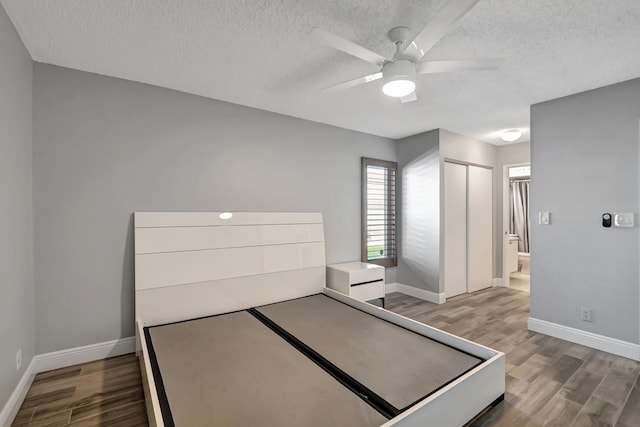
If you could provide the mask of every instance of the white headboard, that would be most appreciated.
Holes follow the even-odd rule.
[[[146,326],[223,313],[309,295],[320,292],[325,285],[325,250],[322,217],[321,213],[260,213],[234,212],[230,219],[220,219],[221,212],[136,212],[134,216],[135,236],[135,259],[136,321]]]

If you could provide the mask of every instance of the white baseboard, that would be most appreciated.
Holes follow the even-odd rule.
[[[504,278],[493,278],[492,285],[494,287],[504,287],[505,285],[503,279]]]
[[[530,317],[528,320],[528,329],[532,331],[537,332],[600,350],[628,358],[636,361],[640,361],[640,345],[601,335],[581,330],[558,324]]]
[[[0,427],[9,427],[13,421],[31,385],[36,374],[42,372],[66,367],[134,352],[135,350],[135,336],[110,341],[38,355],[34,356],[21,379],[9,399],[0,413]]]
[[[34,366],[35,368],[35,358],[32,358],[19,382],[0,413],[0,427],[8,427],[12,424],[31,385],[35,376]]]
[[[393,283],[385,285],[385,292],[397,292],[417,298],[430,302],[438,304],[443,304],[446,300],[444,293],[437,293],[430,291],[413,287],[399,283]]]
[[[107,358],[135,352],[135,336],[79,347],[48,353],[35,356],[35,372],[38,373],[60,368]]]

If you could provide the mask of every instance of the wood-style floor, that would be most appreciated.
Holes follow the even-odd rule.
[[[397,293],[387,296],[387,309],[507,353],[507,372],[505,401],[473,423],[474,427],[499,426],[535,427],[540,426],[603,426],[640,427],[640,364],[627,359],[528,331],[526,325],[529,309],[529,293],[505,288],[494,288],[450,299],[446,304],[437,305]],[[132,354],[38,374],[15,421],[13,426],[146,426],[146,420],[140,374],[136,358]]]
[[[134,354],[122,356],[42,373],[37,375],[12,426],[29,426],[33,427],[58,426],[119,426],[124,427],[147,426],[144,398],[138,361]]]
[[[509,288],[514,289],[530,292],[530,257],[526,256],[518,255],[518,263],[519,267],[517,271],[510,273],[509,284]]]
[[[598,426],[640,427],[640,384],[638,380],[640,363],[586,347],[528,331],[527,324],[529,313],[529,293],[506,288],[492,288],[484,291],[453,298],[443,305],[433,304],[400,294],[392,294],[387,299],[387,309],[506,353],[507,368],[505,401],[471,425],[475,427],[502,426],[534,427],[541,426],[575,427]]]

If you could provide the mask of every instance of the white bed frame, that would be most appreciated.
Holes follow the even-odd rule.
[[[231,219],[221,219],[218,212],[135,212],[135,268],[137,344],[149,421],[150,426],[164,426],[144,334],[143,327],[235,311],[323,292],[330,297],[378,317],[478,357],[486,361],[422,401],[385,423],[381,427],[407,427],[431,425],[442,427],[460,427],[501,397],[505,389],[505,357],[502,353],[325,288],[325,253],[322,217],[320,213],[234,213]]]

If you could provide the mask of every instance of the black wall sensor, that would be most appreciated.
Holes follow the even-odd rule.
[[[612,226],[612,215],[609,213],[604,213],[602,216],[602,226],[608,228]]]

